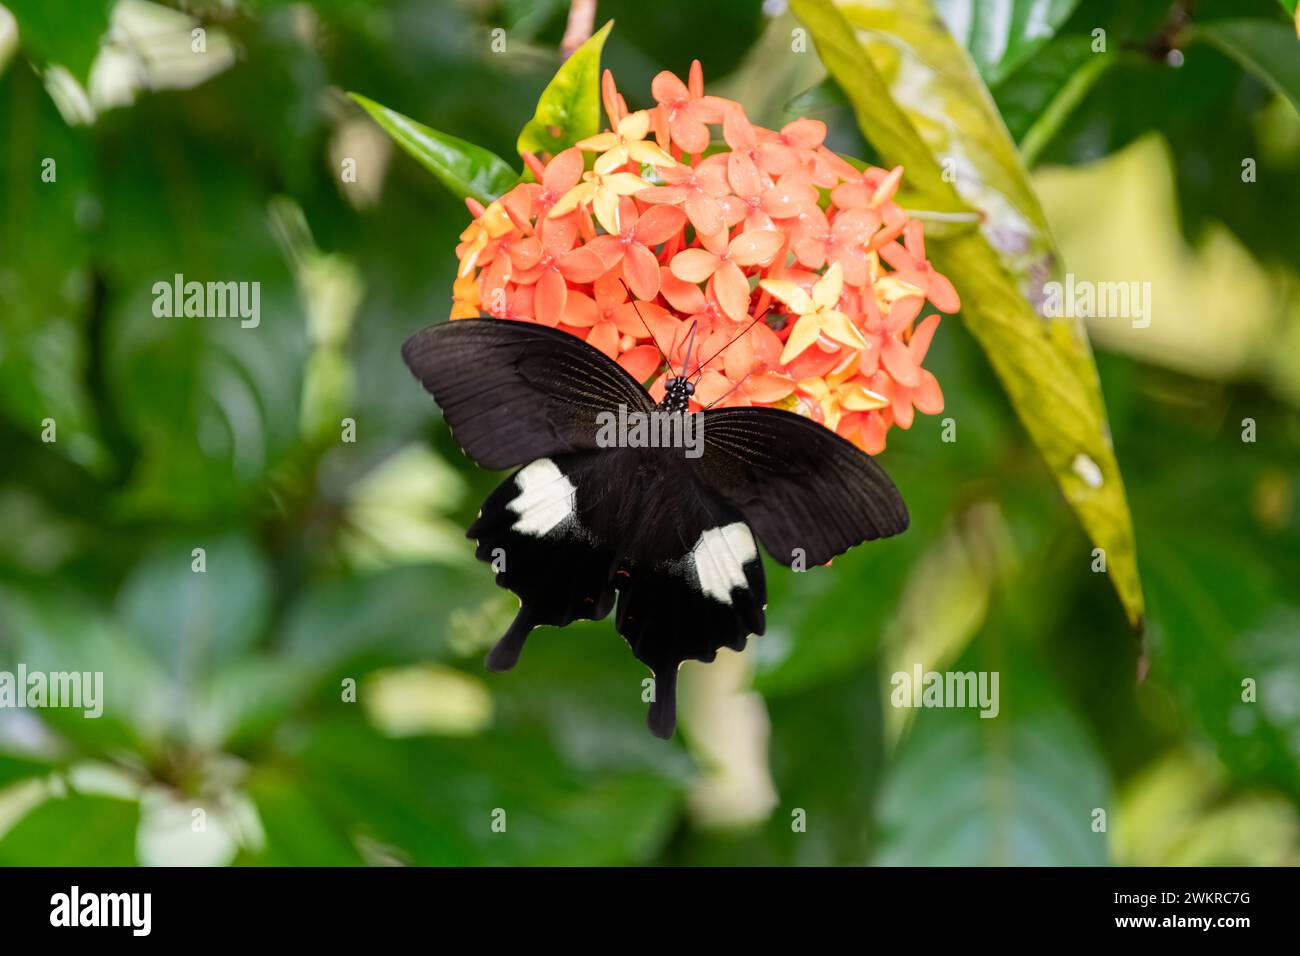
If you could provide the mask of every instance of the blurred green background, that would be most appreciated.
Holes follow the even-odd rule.
[[[1067,267],[1084,279],[1152,282],[1151,327],[1105,318],[1089,324],[1132,514],[1147,606],[1145,681],[1135,681],[1141,646],[1078,524],[960,316],[943,322],[929,357],[948,399],[944,413],[892,434],[882,459],[912,509],[911,531],[801,575],[770,565],[769,631],[744,653],[685,668],[680,733],[667,744],[645,731],[641,668],[608,622],[538,632],[515,673],[488,676],[480,660],[516,607],[472,556],[462,531],[498,477],[472,468],[399,358],[402,340],[448,312],[464,208],[345,97],[351,90],[507,157],[555,67],[569,5],[559,0],[188,2],[13,0],[0,9],[0,669],[103,671],[106,712],[0,709],[0,864],[1297,864],[1300,856],[1300,78],[1293,0],[1067,0],[1006,6],[1048,16],[1001,22],[985,3],[944,0],[932,4],[967,46],[1027,164]],[[828,120],[837,149],[869,156],[844,100],[812,52],[793,54],[784,3],[600,0],[597,21],[616,20],[603,56],[632,107],[647,106],[652,75],[702,59],[707,83],[771,126],[796,110]],[[912,668],[999,671],[1002,713],[891,708],[889,676]],[[154,317],[152,286],[185,278],[261,282],[261,322]],[[1107,31],[1104,61],[1090,51],[1096,28]],[[345,158],[357,159],[357,182],[341,181]]]

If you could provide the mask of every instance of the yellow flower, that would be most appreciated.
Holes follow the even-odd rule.
[[[616,131],[607,131],[580,141],[576,144],[580,149],[601,152],[594,165],[595,172],[599,174],[609,173],[631,161],[656,166],[676,166],[675,160],[655,143],[643,141],[650,130],[650,117],[647,111],[642,110],[625,116],[617,125]]]
[[[494,201],[465,229],[460,238],[468,243],[460,262],[457,278],[462,278],[471,274],[476,267],[478,258],[491,240],[499,238],[510,232],[514,227],[503,205],[498,201]]]
[[[798,390],[810,396],[820,404],[825,425],[832,430],[836,429],[842,416],[847,412],[870,411],[888,406],[889,399],[869,389],[861,379],[857,378],[858,362],[856,357],[839,369],[830,373],[823,378],[809,378],[798,382]]]
[[[813,287],[811,295],[796,283],[786,280],[763,280],[759,286],[784,303],[792,313],[799,316],[787,340],[780,358],[780,364],[786,365],[816,342],[822,335],[843,345],[860,350],[866,348],[867,342],[845,314],[837,309],[843,286],[843,273],[839,263],[834,263]]]
[[[606,232],[612,235],[620,235],[622,231],[619,222],[619,199],[624,196],[630,196],[648,187],[650,183],[631,173],[599,173],[594,170],[584,173],[583,180],[563,195],[549,212],[550,217],[564,216],[584,203],[591,203],[595,217]]]
[[[450,316],[451,320],[473,317],[477,317],[480,313],[480,294],[476,277],[469,275],[457,277],[453,284],[453,306]]]

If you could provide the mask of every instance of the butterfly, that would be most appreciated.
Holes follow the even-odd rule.
[[[545,325],[493,318],[467,318],[423,329],[401,349],[407,366],[437,402],[456,442],[478,466],[494,470],[517,469],[488,496],[466,535],[476,543],[475,557],[494,565],[497,583],[521,599],[516,618],[486,657],[486,668],[505,672],[514,666],[532,629],[542,625],[561,627],[580,619],[602,620],[613,611],[615,627],[655,677],[647,725],[658,737],[671,738],[676,724],[676,683],[679,664],[688,659],[711,662],[722,647],[738,651],[765,629],[766,585],[758,543],[780,564],[819,565],[861,543],[904,532],[910,519],[897,487],[869,455],[817,422],[784,410],[762,407],[711,408],[690,413],[689,349],[679,375],[669,368],[662,405],[622,367],[574,335]],[[657,414],[697,417],[702,447],[693,458],[680,447],[612,447],[599,436],[611,417]]]

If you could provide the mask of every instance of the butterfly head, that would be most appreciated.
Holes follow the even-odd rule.
[[[683,377],[674,377],[667,380],[665,388],[665,394],[660,406],[664,411],[672,413],[688,411],[689,401],[695,390],[695,386],[690,381]]]

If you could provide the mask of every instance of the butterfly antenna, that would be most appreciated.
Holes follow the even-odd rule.
[[[731,389],[715,400],[704,406],[702,410],[707,410],[728,397],[746,382],[753,372],[749,372],[741,380],[733,385]]]
[[[693,321],[690,329],[682,368],[682,372],[680,377],[684,379],[689,368],[690,356],[695,339],[698,323]]]
[[[696,370],[694,377],[698,378],[702,373],[705,367],[737,341],[765,317],[772,307],[770,305],[760,314],[729,342],[710,356],[707,360],[698,364]]]
[[[641,313],[637,304],[636,299],[625,280],[620,277],[619,281],[625,289],[637,315],[658,350],[662,360],[671,374],[671,364],[667,356],[660,345],[656,337]]]

